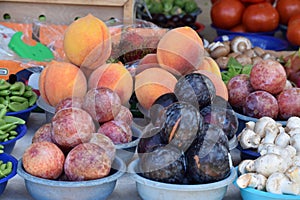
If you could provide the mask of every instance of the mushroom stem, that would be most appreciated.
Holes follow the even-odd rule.
[[[253,188],[260,190],[264,190],[266,186],[266,184],[267,178],[264,176],[260,174],[254,173],[247,173],[238,177],[237,181],[236,182],[239,187],[242,188],[250,187]]]

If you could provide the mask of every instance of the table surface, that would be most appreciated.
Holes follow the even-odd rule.
[[[46,118],[44,113],[31,113],[31,114],[27,123],[28,131],[25,136],[18,141],[17,142],[13,151],[11,154],[16,158],[19,159],[21,158],[25,149],[30,145],[32,137],[37,129],[46,122]],[[118,181],[115,189],[113,193],[109,196],[108,200],[141,200],[136,189],[135,181],[131,178],[129,174],[124,174]],[[10,179],[4,192],[0,197],[1,200],[34,200],[27,191],[25,185],[24,180],[17,174],[14,178]],[[228,188],[226,195],[223,200],[240,200],[242,199],[240,195],[239,191],[232,183]]]

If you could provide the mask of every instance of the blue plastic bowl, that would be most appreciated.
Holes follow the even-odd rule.
[[[37,108],[37,104],[34,104],[34,105],[24,110],[19,111],[15,112],[7,112],[6,115],[9,116],[14,116],[22,119],[26,121],[26,123],[28,119],[32,110],[35,110],[33,109]]]
[[[251,42],[254,48],[255,47],[259,47],[266,50],[270,50],[279,51],[286,50],[289,46],[288,42],[285,40],[271,36],[263,35],[242,35],[248,38]],[[231,40],[238,35],[229,34],[227,35],[218,36],[214,41],[219,41],[224,42],[222,41]]]
[[[234,32],[229,30],[223,29],[218,28],[211,24],[211,27],[216,30],[218,36],[227,35],[237,35],[250,36],[263,35],[274,36],[275,34],[279,29],[280,28],[275,29],[274,31],[264,32]]]
[[[300,195],[284,195],[269,193],[271,192],[262,191],[247,187],[248,188],[240,188],[238,186],[235,179],[235,181],[233,183],[235,187],[239,188],[240,193],[243,200],[298,200],[300,199]],[[237,170],[237,167],[234,168]]]
[[[241,153],[241,160],[245,160],[248,159],[253,160],[259,157],[260,155],[261,154],[257,152],[249,149],[244,149],[239,145],[238,144],[237,148]]]
[[[9,140],[5,142],[0,142],[0,145],[3,145],[4,147],[4,152],[8,154],[10,154],[12,152],[15,145],[17,141],[18,140],[24,136],[26,134],[27,130],[27,126],[22,124],[17,126],[16,130],[18,133],[18,135],[13,139]]]
[[[65,181],[51,180],[37,177],[30,174],[25,171],[22,162],[21,158],[18,163],[17,174],[24,179],[26,188],[28,192],[34,199],[39,200],[51,200],[74,199],[73,197],[80,200],[106,200],[113,191],[117,183],[117,181],[126,171],[126,166],[123,160],[117,156],[116,156],[114,161],[112,165],[112,169],[109,175],[105,177],[98,179],[86,181]]]
[[[0,180],[0,196],[3,193],[6,187],[9,180],[10,179],[14,177],[16,175],[17,171],[17,166],[18,162],[16,158],[15,158],[11,155],[5,153],[1,153],[3,154],[0,154],[0,160],[1,160],[5,163],[9,161],[11,161],[13,165],[13,168],[11,173],[7,176],[1,179]]]

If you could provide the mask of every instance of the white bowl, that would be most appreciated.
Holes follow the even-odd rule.
[[[18,165],[17,171],[18,175],[24,179],[26,188],[28,192],[34,199],[39,200],[76,200],[105,200],[112,193],[115,188],[118,179],[124,174],[126,170],[126,166],[124,162],[120,158],[116,157],[112,165],[114,172],[106,177],[100,179],[85,181],[66,181],[50,180],[41,178],[31,175],[24,170],[22,163],[22,159],[19,160]]]
[[[138,193],[143,200],[157,200],[176,199],[193,200],[197,199],[214,200],[222,200],[227,192],[228,185],[232,183],[237,176],[236,170],[232,166],[230,175],[225,179],[217,182],[205,184],[187,185],[173,184],[163,183],[155,181],[150,180],[143,177],[138,174],[139,170],[138,169],[139,158],[131,162],[128,167],[128,171],[135,182],[136,180],[136,185]]]

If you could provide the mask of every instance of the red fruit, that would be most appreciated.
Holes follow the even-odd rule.
[[[114,120],[120,121],[124,121],[125,122],[129,125],[131,125],[133,121],[133,116],[129,108],[125,107],[126,106],[121,106],[120,112],[116,115],[118,116],[115,116]]]
[[[263,90],[268,92],[272,94],[277,94],[281,92],[285,87],[285,86],[287,79],[286,73],[284,68],[279,62],[271,60],[262,60],[253,66],[251,71],[250,74],[250,80],[252,87],[256,90]]]
[[[92,136],[90,141],[88,142],[96,144],[105,150],[105,151],[111,160],[112,161],[114,160],[116,152],[116,148],[113,142],[110,138],[103,134],[99,133],[92,133]]]
[[[110,89],[109,88],[99,87],[100,88],[95,88],[91,89],[86,93],[83,104],[83,109],[87,111],[92,117],[94,120],[101,123],[109,121],[114,119],[115,116],[120,112],[121,106],[121,100],[117,93]]]
[[[120,144],[127,143],[132,141],[132,132],[130,126],[126,123],[122,121],[120,121],[112,120],[101,125],[98,130],[98,131],[96,132],[101,133],[107,136],[112,140],[114,144]]]
[[[229,97],[228,102],[229,100],[230,105],[238,110],[241,110],[245,104],[245,100],[248,95],[252,92],[254,91],[254,90],[250,82],[250,80],[249,75],[244,74],[240,74],[230,79],[228,83],[227,82],[227,86]]]
[[[37,142],[45,141],[52,142],[53,142],[52,137],[52,127],[51,123],[47,123],[43,125],[35,132],[35,133],[32,139],[32,143]]]
[[[83,99],[84,98],[78,97],[69,97],[67,98],[66,98],[62,100],[57,104],[55,108],[55,112],[59,111],[60,109],[67,108],[71,107],[80,108],[82,107]]]
[[[106,176],[109,174],[111,167],[111,160],[105,152],[101,147],[93,143],[84,143],[78,145],[71,150],[66,157],[64,166],[64,170],[66,175],[68,179],[74,181],[78,181],[98,179]]]
[[[34,176],[40,177],[41,178],[52,179],[56,179],[61,175],[63,171],[63,167],[65,159],[64,155],[60,148],[53,143],[45,141],[41,142],[32,143],[27,149],[26,149],[23,155],[22,160],[25,171]]]
[[[82,109],[78,108],[66,108],[57,112],[52,119],[52,139],[60,146],[66,148],[76,147],[75,146],[81,143],[87,142],[91,139],[91,134],[96,131],[94,122],[91,116],[87,112]]]
[[[250,117],[259,118],[266,116],[276,119],[279,111],[278,104],[276,98],[271,94],[265,91],[254,91],[247,96],[246,99],[245,105],[243,109],[244,114]]]
[[[287,89],[280,93],[277,97],[277,99],[279,107],[279,117],[285,120],[292,116],[296,116],[300,117],[300,88],[290,88],[292,89]]]

